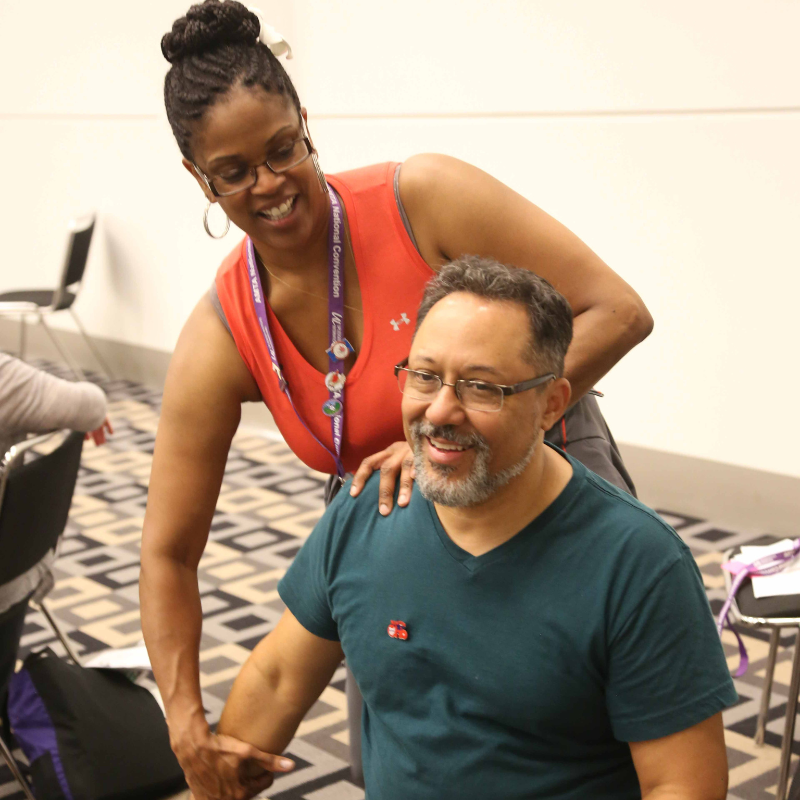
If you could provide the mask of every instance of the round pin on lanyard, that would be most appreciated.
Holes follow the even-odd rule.
[[[327,416],[332,417],[339,415],[342,411],[343,406],[340,400],[336,399],[328,399],[322,406],[323,413]]]
[[[345,360],[354,350],[351,344],[345,338],[344,340],[333,342],[331,346],[326,351],[330,357],[330,355],[341,361]]]
[[[325,378],[325,383],[330,393],[337,393],[341,392],[346,381],[346,376],[342,373],[336,370],[335,370],[328,373]]]

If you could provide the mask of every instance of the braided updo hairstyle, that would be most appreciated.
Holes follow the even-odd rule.
[[[191,138],[193,129],[213,103],[237,84],[249,87],[259,87],[267,92],[283,95],[300,112],[300,102],[292,81],[279,61],[266,45],[259,41],[260,23],[258,17],[236,0],[205,0],[190,7],[186,15],[175,21],[171,31],[162,37],[161,46],[163,55],[172,65],[165,78],[164,95],[167,115],[179,147],[185,158],[192,161]]]

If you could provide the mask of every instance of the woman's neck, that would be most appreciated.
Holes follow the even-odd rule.
[[[327,244],[327,229],[324,236],[315,236],[313,240],[306,243],[302,249],[276,249],[256,240],[252,241],[260,261],[268,271],[281,277],[291,276],[296,279],[311,280],[318,279],[320,275],[327,274],[328,249]]]
[[[320,213],[309,238],[298,247],[287,249],[277,249],[261,241],[253,240],[256,251],[263,265],[272,273],[282,278],[288,277],[297,280],[312,282],[318,281],[321,276],[327,276],[328,264],[328,234],[330,222],[330,207],[327,198],[324,213]],[[347,229],[346,214],[345,216],[345,230]]]

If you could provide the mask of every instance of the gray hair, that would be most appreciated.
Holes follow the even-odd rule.
[[[562,376],[564,369],[564,359],[573,335],[572,311],[567,301],[549,282],[526,269],[504,265],[490,258],[466,255],[448,263],[428,282],[418,312],[415,335],[431,308],[446,296],[458,292],[465,292],[487,299],[520,303],[527,311],[530,324],[530,339],[522,354],[525,359],[538,368]]]

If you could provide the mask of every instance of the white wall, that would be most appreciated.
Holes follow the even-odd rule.
[[[614,1],[602,4],[591,0],[430,0],[399,3],[370,0],[261,0],[267,15],[292,43],[297,57],[288,64],[309,112],[312,132],[328,172],[430,150],[451,153],[490,171],[570,226],[642,294],[657,321],[654,334],[602,381],[604,410],[619,440],[634,444],[800,477],[800,429],[791,413],[800,389],[796,367],[796,299],[800,294],[800,164],[796,153],[800,134],[800,4],[796,0]],[[38,5],[34,42],[29,6],[0,0],[2,103],[0,110],[3,256],[0,260],[0,286],[48,285],[59,269],[66,219],[85,209],[97,208],[103,218],[79,309],[88,328],[96,335],[169,351],[187,315],[234,241],[211,242],[201,230],[203,199],[182,167],[161,107],[161,82],[166,68],[157,43],[187,2],[144,0],[134,8],[91,0],[68,6],[48,0]]]

